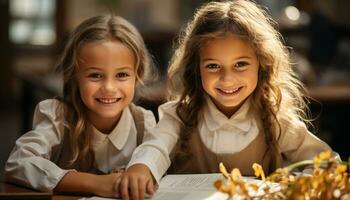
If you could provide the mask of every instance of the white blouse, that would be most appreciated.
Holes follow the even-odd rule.
[[[257,137],[260,132],[259,127],[260,122],[256,112],[250,108],[250,99],[248,99],[234,115],[228,118],[220,112],[208,96],[206,102],[201,119],[198,125],[198,129],[200,137],[204,145],[214,153],[219,154],[231,154],[239,152],[245,148]],[[156,126],[150,131],[151,133],[135,151],[128,166],[138,163],[142,163],[148,166],[156,180],[159,181],[170,165],[170,160],[169,155],[176,144],[179,136],[180,127],[181,121],[176,113],[176,102],[167,102],[159,107],[160,120]],[[305,124],[297,119],[292,119],[288,120],[281,120],[281,126],[282,130],[280,139],[278,140],[281,153],[287,154],[289,162],[293,162],[306,159],[311,159],[316,155],[315,152],[321,149],[330,149],[328,145],[309,132]]]
[[[16,142],[16,144],[10,155],[5,167],[5,177],[8,181],[24,185],[42,191],[51,191],[68,171],[76,169],[62,169],[55,163],[56,159],[62,151],[58,150],[62,148],[64,136],[64,118],[55,111],[60,103],[58,100],[51,99],[40,102],[37,106],[35,110],[33,122],[33,129],[22,136]],[[95,157],[94,167],[103,173],[108,173],[117,168],[122,168],[127,165],[137,144],[137,132],[133,117],[130,111],[129,107],[124,109],[118,123],[110,134],[103,134],[90,124],[88,125],[87,130],[92,136],[92,146]],[[144,117],[144,137],[147,137],[150,128],[155,126],[155,119],[153,113],[138,106]]]
[[[204,111],[203,120],[199,122],[199,133],[202,140],[206,147],[215,153],[220,154],[232,154],[240,151],[246,147],[258,136],[259,130],[255,120],[252,112],[248,112],[250,107],[249,99],[245,102],[235,114],[228,119],[223,113],[219,111],[211,100],[207,96],[206,100],[207,106],[204,107]],[[224,145],[228,143],[229,140],[229,145]]]

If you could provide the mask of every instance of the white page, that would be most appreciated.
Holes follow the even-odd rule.
[[[172,189],[188,191],[189,190],[204,190],[215,191],[214,182],[219,179],[224,179],[223,175],[219,174],[180,174],[182,175],[177,174],[175,175],[168,175],[163,178],[160,183],[159,189]]]
[[[164,177],[161,181],[157,194],[152,198],[156,200],[161,200],[165,199],[170,200],[197,200],[206,199],[204,200],[215,199],[226,199],[229,197],[227,195],[217,191],[213,184],[217,180],[225,180],[222,174],[216,173],[211,174],[198,174],[168,175]],[[264,194],[264,189],[268,186],[271,188],[270,191],[276,191],[280,190],[279,184],[275,183],[267,182],[267,183],[257,179],[254,177],[242,177],[245,182],[250,183],[254,183],[259,187],[258,191],[248,190],[249,196],[260,196]],[[232,199],[243,199],[237,196]]]
[[[152,200],[200,200],[204,199],[208,200],[212,199],[212,200],[216,199],[220,200],[221,199],[226,200],[228,196],[225,194],[216,191],[214,186],[214,182],[219,179],[223,179],[223,176],[220,174],[186,174],[180,175],[167,175],[161,180],[159,188],[157,192],[153,197]]]
[[[149,199],[154,200],[215,200],[213,199],[221,200],[225,200],[229,197],[227,195],[217,191],[213,185],[215,181],[219,179],[224,180],[223,174],[216,173],[218,174],[198,174],[168,175],[162,178],[160,182],[159,188],[154,196]],[[242,177],[248,183],[254,183],[261,187],[259,189],[257,192],[250,190],[249,193],[252,196],[259,196],[264,194],[263,188],[268,184],[272,189],[273,192],[279,190],[279,185],[276,183],[265,183],[260,180],[250,177]],[[93,197],[80,199],[83,200],[108,200],[112,198]],[[233,199],[240,199],[242,198],[236,197]]]

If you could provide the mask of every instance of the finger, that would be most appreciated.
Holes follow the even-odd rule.
[[[146,186],[146,190],[148,194],[153,195],[155,192],[154,183],[153,185],[153,180],[149,180],[148,182],[147,180]]]
[[[130,189],[131,195],[133,200],[138,200],[139,198],[139,194],[138,187],[139,189],[138,180],[136,178],[132,178],[131,180],[130,178]]]
[[[113,190],[115,197],[120,197],[120,189],[121,179],[122,178],[118,177],[114,184],[114,189],[113,187],[114,192]]]
[[[141,178],[140,180],[139,178],[139,196],[141,200],[145,199],[144,198],[145,190],[146,186],[146,182],[145,180]]]
[[[119,190],[120,189],[121,196],[123,200],[127,200],[129,199],[128,186],[129,182],[128,184],[128,178],[123,178],[121,181],[120,186]]]
[[[115,173],[116,177],[120,178],[123,174],[123,172],[117,172],[119,173]]]

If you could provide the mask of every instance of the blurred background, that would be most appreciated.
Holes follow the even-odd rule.
[[[31,128],[33,110],[38,102],[61,94],[61,77],[53,73],[53,68],[68,36],[72,29],[85,19],[98,14],[113,13],[120,15],[132,22],[140,31],[147,45],[162,76],[166,75],[167,65],[173,51],[173,46],[180,29],[193,14],[195,8],[208,1],[202,0],[0,0],[0,135],[0,179],[3,175],[3,168],[16,139]],[[350,146],[347,142],[349,138],[350,108],[350,0],[256,0],[259,4],[263,5],[278,23],[278,27],[291,51],[294,67],[300,78],[306,85],[311,98],[310,105],[314,126],[310,130],[325,141],[346,160],[350,155]],[[157,106],[164,101],[163,96],[164,88],[158,87],[165,84],[157,84],[149,88],[150,98],[141,100],[139,104],[156,112]]]

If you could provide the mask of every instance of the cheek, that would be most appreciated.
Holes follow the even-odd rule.
[[[202,89],[208,94],[212,94],[215,87],[215,82],[213,78],[214,77],[206,76],[204,78],[203,76],[202,83]]]
[[[84,98],[91,96],[94,92],[95,93],[97,87],[96,86],[96,85],[90,82],[86,82],[82,81],[83,82],[80,82],[78,86],[79,87],[80,95]]]
[[[202,86],[204,89],[206,87],[208,80],[208,75],[204,70],[203,71],[201,67],[200,69],[200,75]]]
[[[201,84],[203,89],[206,90],[207,86],[207,76],[206,75],[201,73],[201,78],[200,76],[201,80]]]
[[[249,81],[252,87],[255,89],[257,85],[258,81],[258,75],[259,77],[258,72],[259,71],[254,71],[250,73],[253,74],[249,77]]]
[[[204,88],[206,87],[213,86],[211,85],[215,84],[217,77],[213,74],[207,73],[203,73],[201,77],[202,81],[202,85]]]
[[[131,80],[125,81],[120,84],[121,89],[125,91],[124,92],[130,95],[133,95],[134,93],[135,88],[136,84],[135,79]]]

